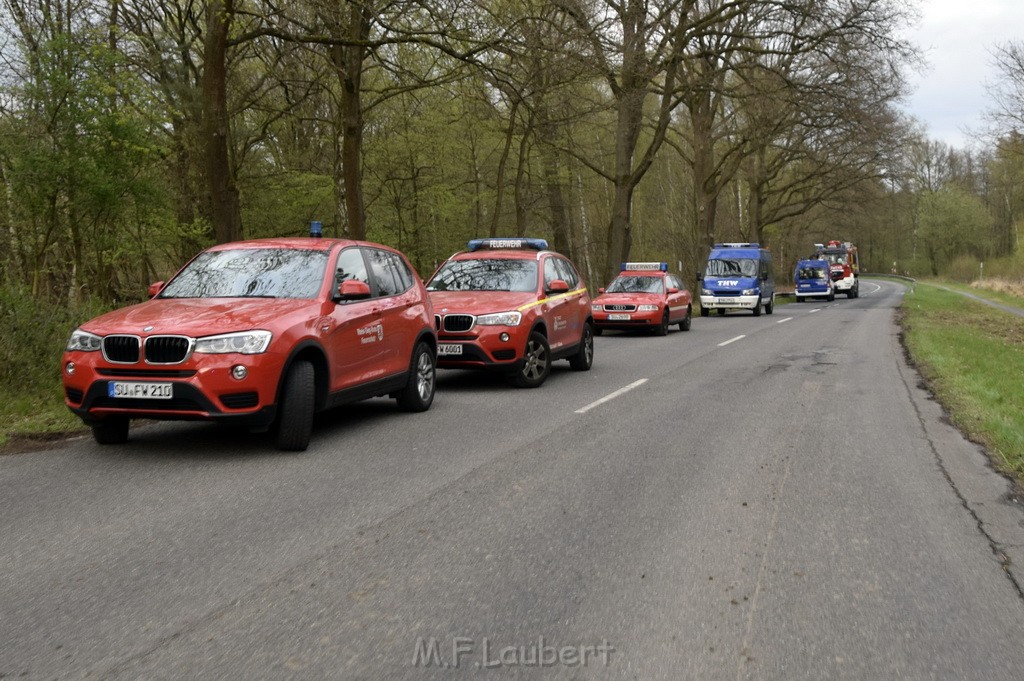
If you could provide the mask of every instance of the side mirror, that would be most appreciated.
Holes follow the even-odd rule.
[[[153,298],[161,291],[164,286],[165,282],[163,281],[156,281],[158,282],[151,283],[148,288],[148,294],[149,298]]]
[[[603,287],[601,287],[598,289],[598,293],[600,294],[604,294],[606,291],[607,290]]]
[[[671,287],[667,290],[669,294],[674,294],[679,293],[679,289],[675,287]]]
[[[344,302],[367,299],[371,296],[371,292],[367,283],[359,280],[346,280],[339,285],[337,292],[337,300]]]
[[[563,280],[559,279],[555,279],[548,284],[548,292],[553,293],[565,293],[569,291],[569,286],[567,282]]]

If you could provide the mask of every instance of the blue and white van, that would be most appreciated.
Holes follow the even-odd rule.
[[[701,315],[707,317],[713,308],[722,316],[729,310],[749,310],[758,317],[763,309],[766,314],[772,314],[774,306],[774,282],[771,253],[756,243],[720,243],[715,245],[710,253],[701,283]]]
[[[794,280],[795,294],[797,302],[802,302],[806,299],[815,297],[824,298],[829,301],[835,301],[835,289],[830,274],[830,263],[823,259],[806,259],[798,261],[794,270]]]

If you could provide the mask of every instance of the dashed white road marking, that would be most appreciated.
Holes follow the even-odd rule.
[[[822,309],[820,308],[816,308],[809,311],[809,314],[818,312]]]
[[[574,412],[578,414],[583,414],[594,408],[612,400],[642,385],[648,381],[647,377],[636,381],[615,391],[604,397]]]
[[[718,344],[718,347],[723,347],[746,337],[746,335],[740,335],[738,336]]]
[[[778,321],[777,324],[781,324],[793,320],[791,319],[795,319],[792,317],[788,317]]]

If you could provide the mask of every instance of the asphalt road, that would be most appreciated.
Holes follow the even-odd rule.
[[[430,679],[479,675],[497,678],[726,679],[1020,679],[1024,674],[1024,512],[981,452],[949,427],[903,358],[892,316],[905,290],[895,283],[865,281],[861,299],[779,306],[773,316],[711,316],[665,338],[609,334],[597,339],[595,368],[582,375],[562,364],[542,389],[523,392],[480,373],[442,372],[433,410],[412,416],[379,399],[320,416],[311,448],[303,454],[281,454],[265,439],[199,424],[155,424],[134,429],[127,447],[100,447],[84,437],[52,450],[0,457],[0,678],[235,678]]]

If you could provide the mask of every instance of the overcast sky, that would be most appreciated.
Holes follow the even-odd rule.
[[[921,20],[909,36],[924,52],[929,67],[923,74],[910,76],[914,91],[904,106],[905,110],[926,125],[928,137],[959,147],[967,146],[971,141],[970,130],[982,127],[982,114],[991,103],[984,86],[997,78],[991,54],[993,45],[1011,40],[1024,41],[1024,0],[918,0]]]

